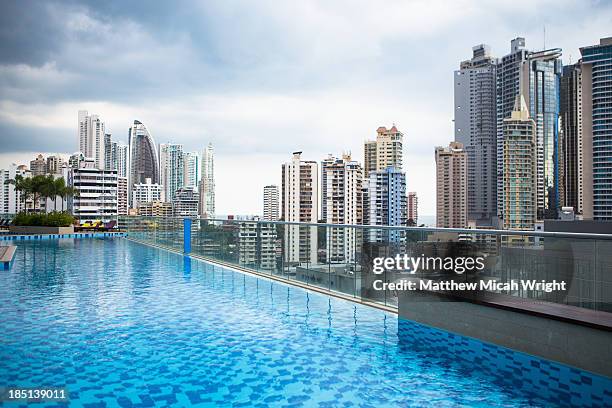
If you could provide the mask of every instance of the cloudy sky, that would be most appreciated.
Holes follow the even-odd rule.
[[[216,149],[217,213],[242,214],[260,213],[263,185],[280,182],[280,164],[300,149],[305,159],[320,160],[330,153],[352,152],[354,158],[363,161],[363,141],[374,137],[376,127],[396,125],[404,134],[404,158],[409,190],[419,193],[421,215],[435,213],[433,146],[446,144],[453,138],[453,72],[461,60],[469,58],[473,44],[488,43],[497,57],[508,53],[510,39],[524,35],[529,49],[562,47],[566,64],[579,59],[579,47],[597,43],[600,37],[612,36],[612,1],[575,0],[465,0],[361,1],[305,0],[294,2],[274,0],[170,1],[40,2],[2,1],[0,19],[0,166],[29,161],[35,153],[70,153],[77,150],[77,111],[82,108],[101,115],[114,139],[127,141],[127,129],[135,118],[146,124],[157,143],[170,141],[183,144],[187,150],[200,150],[210,141]]]

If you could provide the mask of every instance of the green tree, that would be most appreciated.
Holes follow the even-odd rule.
[[[62,204],[61,209],[63,213],[64,210],[64,199],[68,197],[71,197],[78,196],[78,190],[75,188],[71,186],[66,186],[64,181],[64,186],[60,191],[59,189],[58,194],[62,199]]]

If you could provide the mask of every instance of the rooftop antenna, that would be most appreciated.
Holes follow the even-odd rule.
[[[544,50],[546,50],[546,29],[544,24],[543,29],[543,42]]]

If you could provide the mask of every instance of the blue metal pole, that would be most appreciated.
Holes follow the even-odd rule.
[[[191,230],[192,220],[189,218],[185,218],[183,223],[184,229],[184,253],[190,253],[191,251]]]

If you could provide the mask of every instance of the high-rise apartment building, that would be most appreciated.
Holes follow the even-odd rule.
[[[68,202],[73,214],[81,221],[101,221],[103,222],[116,221],[118,213],[117,208],[118,201],[117,196],[117,175],[116,170],[106,170],[96,168],[95,159],[91,159],[81,163],[81,168],[73,169],[69,178],[69,183],[78,191]]]
[[[436,171],[436,225],[440,228],[464,228],[468,226],[467,211],[467,162],[468,158],[463,145],[457,142],[451,142],[448,147],[436,147],[435,151]]]
[[[215,190],[214,167],[214,150],[211,142],[209,143],[202,153],[201,162],[201,174],[199,186],[199,215],[203,217],[213,219],[215,216]]]
[[[363,223],[363,196],[362,186],[363,174],[360,164],[352,160],[350,154],[345,154],[340,158],[336,158],[331,155],[321,163],[321,217],[327,224],[345,224],[358,225]],[[332,228],[328,229],[326,236],[327,262],[332,263],[339,263],[354,262],[358,237],[357,231],[353,228]]]
[[[60,156],[56,155],[51,155],[53,156],[48,156],[46,160],[46,172],[49,174],[62,174],[62,169],[64,162],[62,158]]]
[[[133,208],[138,208],[141,203],[151,202],[156,201],[162,201],[163,191],[163,186],[158,183],[153,183],[151,179],[147,178],[143,183],[138,183],[133,185],[132,190],[132,195],[131,200]]]
[[[490,49],[488,45],[481,44],[473,47],[473,55],[471,59],[461,62],[459,70],[455,71],[454,78],[454,90],[455,114],[454,118],[455,134],[455,141],[463,144],[467,155],[468,218],[483,226],[492,226],[497,224],[497,166],[496,162],[497,152],[496,104],[497,100],[496,91],[496,60],[490,55]]]
[[[124,143],[116,142],[118,143],[113,143],[113,157],[112,161],[116,163],[116,169],[119,177],[129,177],[129,164],[128,166],[129,158],[129,146]]]
[[[184,186],[184,163],[183,146],[179,144],[164,143],[159,145],[160,180],[160,182],[164,187],[164,194],[161,200],[171,202],[175,199],[176,191]]]
[[[504,119],[504,136],[503,155],[504,179],[503,183],[504,193],[503,212],[504,216],[502,225],[504,229],[517,230],[533,230],[537,217],[537,149],[536,122],[530,118],[529,111],[523,97],[518,95],[511,117]]]
[[[294,152],[292,160],[282,165],[281,213],[284,221],[296,222],[318,223],[318,166],[316,161],[305,161],[301,159],[301,152]],[[291,264],[308,263],[316,263],[318,243],[317,228],[305,226],[287,225],[284,236],[284,248],[286,261]]]
[[[128,191],[128,181],[127,177],[117,176],[117,211],[118,215],[128,215],[129,202]]]
[[[32,176],[45,175],[47,172],[47,164],[45,159],[42,154],[38,154],[36,158],[34,160],[30,161],[30,169]]]
[[[95,168],[103,169],[105,165],[105,126],[97,114],[89,115],[87,110],[82,110],[78,112],[78,130],[79,150],[86,157],[94,159]]]
[[[199,201],[198,192],[194,187],[182,187],[177,190],[172,202],[174,211],[174,216],[179,217],[198,217],[198,205]]]
[[[418,225],[418,198],[416,192],[407,192],[407,212],[408,224],[411,224],[411,220],[414,225]]]
[[[183,155],[184,162],[183,164],[184,174],[183,179],[183,183],[185,187],[191,187],[198,188],[199,184],[200,168],[200,160],[198,152],[184,152]]]
[[[381,226],[403,226],[407,225],[407,212],[406,179],[405,173],[393,167],[388,167],[384,170],[380,171],[371,171],[364,182],[363,213],[363,223],[366,225]],[[370,229],[364,237],[364,239],[371,243],[378,242],[389,242],[398,243],[403,241],[406,235],[402,232],[393,230],[374,229]]]
[[[521,87],[523,72],[523,66],[526,61],[529,52],[525,46],[525,39],[521,37],[517,37],[511,41],[511,49],[509,54],[499,59],[496,65],[496,92],[497,96],[496,111],[497,120],[496,121],[497,134],[496,147],[497,152],[496,156],[497,174],[497,203],[498,219],[503,219],[503,144],[504,140],[503,127],[503,119],[510,117],[515,103],[516,98],[521,92]]]
[[[17,175],[25,178],[30,176],[31,172],[27,171],[23,166],[17,166],[16,164],[12,164],[6,169],[0,169],[0,213],[5,214],[15,214],[25,209],[22,197],[21,192],[15,190],[14,184],[9,184],[8,181],[13,180],[14,181]]]
[[[112,135],[108,133],[104,133],[104,168],[111,170],[116,170],[116,162],[114,158]]]
[[[582,104],[584,159],[584,217],[596,220],[612,220],[612,90],[611,86],[612,70],[612,37],[601,39],[599,44],[580,48],[582,59],[581,69],[582,79]]]
[[[159,184],[160,180],[159,169],[159,163],[155,141],[145,126],[140,121],[135,120],[132,127],[129,130],[128,136],[130,157],[129,158],[129,195],[131,200],[133,197],[132,190],[134,185],[144,183],[149,179],[151,184]],[[135,207],[134,202],[131,206]]]
[[[498,219],[504,219],[502,211],[504,201],[503,148],[504,144],[503,121],[511,116],[516,97],[520,95],[524,97],[531,117],[536,123],[537,166],[537,182],[538,188],[536,198],[538,219],[557,218],[564,193],[563,139],[559,119],[560,109],[559,105],[560,85],[562,66],[560,58],[561,50],[557,48],[534,52],[526,51],[524,38],[519,37],[511,41],[511,53],[501,58],[496,65],[497,93],[497,195]]]
[[[85,160],[84,154],[81,152],[76,152],[70,156],[68,162],[68,166],[72,169],[77,169],[81,167],[81,163]]]
[[[403,135],[394,125],[389,129],[380,126],[377,130],[376,140],[372,141],[366,141],[364,145],[364,173],[367,178],[371,171],[383,171],[389,167],[393,167],[397,170],[402,170],[402,157],[403,153],[402,149]]]
[[[581,63],[564,66],[560,86],[560,113],[563,138],[564,195],[561,197],[563,206],[573,207],[576,214],[583,214],[584,206],[583,198],[584,194],[584,163],[582,125],[582,84]]]
[[[239,259],[240,265],[256,269],[272,270],[276,269],[276,263],[278,243],[276,228],[274,224],[265,224],[249,221],[240,223],[239,228]]]
[[[278,186],[274,185],[269,185],[264,187],[263,194],[263,221],[279,221],[279,191]]]

